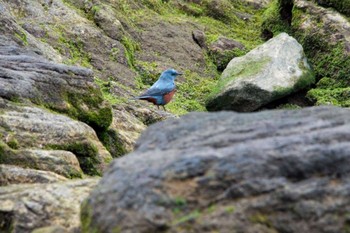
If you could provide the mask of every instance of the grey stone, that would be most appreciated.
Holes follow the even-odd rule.
[[[226,110],[233,110],[243,112],[253,111],[273,101],[286,96],[301,89],[305,88],[315,82],[315,78],[304,54],[302,46],[296,40],[285,33],[281,34],[258,47],[252,50],[244,56],[232,59],[222,74],[217,87],[212,92],[207,103],[207,108],[209,111]]]
[[[86,124],[72,119],[63,115],[53,113],[47,110],[36,107],[16,104],[0,98],[0,106],[2,111],[0,113],[0,122],[1,144],[0,161],[3,163],[17,165],[24,167],[35,168],[52,171],[68,177],[76,177],[82,176],[80,166],[85,173],[92,175],[101,174],[107,163],[111,161],[112,157],[99,140],[94,130]]]
[[[97,179],[86,179],[84,180],[78,180],[59,183],[47,184],[32,184],[12,185],[1,187],[0,192],[0,231],[5,232],[26,233],[35,232],[39,233],[44,232],[56,233],[69,232],[79,232],[80,226],[79,215],[80,217],[80,204],[87,196],[91,190],[97,183]]]
[[[225,232],[257,232],[261,233],[290,232],[308,232],[313,233],[344,232],[348,225],[348,214],[350,210],[350,186],[349,179],[350,169],[348,165],[350,161],[350,110],[332,107],[314,107],[300,110],[285,110],[250,113],[221,112],[215,113],[192,113],[177,119],[168,120],[151,126],[141,136],[134,152],[121,158],[114,160],[102,179],[82,207],[83,232]]]
[[[9,184],[32,183],[50,183],[67,180],[65,177],[61,176],[49,171],[41,171],[39,170],[22,168],[17,166],[1,164],[0,167],[0,186],[9,185]]]

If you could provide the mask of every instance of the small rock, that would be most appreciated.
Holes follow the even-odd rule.
[[[195,30],[192,32],[192,36],[194,40],[200,47],[205,49],[207,48],[206,43],[206,37],[204,32],[199,30]]]

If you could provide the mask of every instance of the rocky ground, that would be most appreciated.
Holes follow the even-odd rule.
[[[292,111],[261,111],[268,109],[293,109],[316,105],[349,106],[350,29],[349,2],[300,0],[204,0],[178,0],[174,1],[154,0],[0,0],[0,232],[228,232],[316,232],[349,232],[347,174],[348,110],[339,108],[310,108]],[[170,66],[185,74],[176,81],[177,91],[175,98],[167,107],[168,111],[162,111],[147,103],[131,100],[154,82],[162,71]],[[228,112],[183,114],[207,111],[229,110],[259,113],[243,114]]]

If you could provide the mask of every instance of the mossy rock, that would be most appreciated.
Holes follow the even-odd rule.
[[[249,111],[253,111],[263,106],[297,91],[308,87],[315,82],[314,75],[306,59],[301,46],[296,40],[285,33],[281,34],[243,56],[232,60],[224,71],[218,84],[213,90],[207,101],[207,108],[209,111],[226,110],[232,110],[245,112]]]
[[[270,12],[263,25],[265,32],[269,30],[272,34],[276,34],[282,31],[288,31],[301,43],[308,58],[314,70],[315,76],[319,82],[315,89],[311,89],[306,96],[317,105],[323,104],[327,104],[348,107],[347,94],[347,89],[350,84],[350,56],[349,51],[350,42],[347,38],[347,33],[346,28],[350,27],[349,20],[333,10],[320,7],[311,1],[301,3],[295,2],[293,8],[291,9],[282,4],[282,0],[275,0],[271,5],[267,12]],[[321,5],[333,7],[341,11],[343,5],[350,4],[350,1],[339,1],[325,0],[323,1],[316,1]],[[286,12],[290,12],[293,17],[289,25],[281,12]],[[283,25],[281,28],[277,25]]]

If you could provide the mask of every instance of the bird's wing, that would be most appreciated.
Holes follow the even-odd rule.
[[[172,87],[158,88],[153,87],[149,89],[141,95],[140,96],[140,97],[147,96],[161,96],[166,94],[172,91],[176,87]]]

